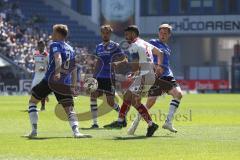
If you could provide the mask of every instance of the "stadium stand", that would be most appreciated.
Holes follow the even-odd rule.
[[[13,0],[8,1],[1,1],[0,8],[0,47],[0,53],[10,59],[16,64],[30,73],[33,73],[34,69],[34,65],[33,54],[36,47],[38,40],[43,39],[47,44],[49,41],[49,34],[51,31],[53,24],[58,23],[63,23],[68,25],[71,31],[69,40],[74,46],[77,54],[87,54],[92,52],[95,47],[95,45],[99,39],[93,32],[89,31],[83,26],[79,26],[76,22],[69,20],[69,18],[60,14],[60,12],[54,10],[49,6],[45,5],[41,0],[36,0],[32,1],[22,0],[20,4],[19,1]],[[90,72],[92,64],[94,60],[91,58],[84,58],[82,70],[87,73]],[[51,14],[49,15],[49,11]]]
[[[33,21],[38,23],[39,27],[40,28],[45,31],[45,32],[50,33],[52,28],[51,28],[53,24],[60,23],[62,23],[67,24],[70,30],[70,35],[69,40],[74,43],[78,43],[84,45],[88,45],[93,43],[97,43],[100,39],[101,38],[94,34],[94,32],[90,31],[85,27],[84,26],[80,26],[76,21],[70,20],[69,16],[62,15],[60,11],[58,11],[54,10],[51,6],[45,4],[43,1],[39,0],[35,0],[31,1],[27,0],[21,0],[21,3],[19,3],[19,6],[26,18],[30,19]]]

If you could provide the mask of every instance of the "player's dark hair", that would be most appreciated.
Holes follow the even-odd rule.
[[[134,32],[138,37],[139,35],[139,30],[137,26],[135,25],[131,25],[129,26],[124,30],[125,32],[127,31]]]
[[[113,32],[113,29],[110,25],[106,24],[104,26],[103,24],[100,28],[101,32],[104,30],[106,30],[110,32]]]
[[[68,34],[68,26],[63,24],[56,24],[53,26],[53,30],[57,31],[59,33],[64,37],[66,38]]]

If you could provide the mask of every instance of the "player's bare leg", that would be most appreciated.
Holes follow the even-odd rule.
[[[91,127],[93,129],[99,128],[97,119],[98,115],[97,102],[97,98],[103,95],[103,92],[101,91],[97,91],[93,93],[92,92],[90,101],[91,105],[91,111],[92,115],[93,123]],[[114,99],[114,95],[111,93],[105,93],[106,95],[107,102],[111,108],[112,107],[115,111],[119,112],[120,108],[119,108],[118,104],[115,103]]]
[[[110,106],[117,112],[121,111],[120,110],[120,108],[118,104],[116,102],[115,104],[114,95],[111,93],[106,93],[106,96],[107,102],[109,105]]]
[[[29,101],[29,106],[28,110],[30,122],[31,124],[32,130],[28,136],[29,138],[33,138],[37,136],[37,129],[38,119],[38,115],[37,104],[38,104],[40,100],[39,100],[34,97],[32,95]]]
[[[68,120],[71,128],[73,132],[74,137],[77,138],[91,138],[91,135],[85,134],[80,133],[79,128],[78,130],[79,126],[78,119],[74,110],[73,103],[71,101],[73,100],[71,100],[68,102],[64,101],[62,104],[66,113],[68,116]]]
[[[180,87],[176,87],[172,89],[167,93],[170,95],[172,95],[173,98],[171,102],[169,107],[169,111],[167,117],[167,118],[163,126],[161,127],[164,129],[166,129],[172,132],[176,133],[178,131],[173,127],[172,122],[174,115],[177,110],[179,105],[182,98],[182,92]]]
[[[41,100],[41,109],[39,110],[44,111],[45,109],[45,98]]]
[[[155,104],[158,97],[156,96],[152,96],[154,97],[148,97],[146,104],[146,107],[149,109]]]
[[[152,120],[150,114],[149,115],[148,110],[141,102],[141,97],[138,95],[133,94],[135,95],[133,96],[135,101],[135,104],[132,105],[137,109],[138,112],[145,121],[147,122],[148,126],[147,132],[146,136],[149,137],[153,136],[154,132],[158,129],[158,125],[152,122]]]
[[[44,111],[45,109],[45,103],[48,102],[49,102],[49,98],[47,97],[41,100],[41,109],[39,110]]]
[[[99,128],[97,119],[98,115],[97,100],[98,97],[102,95],[103,94],[98,91],[94,91],[96,92],[91,93],[90,100],[90,104],[92,116],[93,123],[91,127],[92,129]]]
[[[104,126],[104,128],[119,128],[126,127],[127,125],[126,118],[125,118],[129,110],[132,103],[132,95],[131,91],[128,90],[128,92],[127,90],[123,97],[123,102],[120,109],[119,114],[118,120],[113,122],[110,124]]]
[[[127,133],[130,135],[134,135],[135,132],[138,126],[141,119],[141,114],[138,113],[131,125],[130,128],[129,128]],[[148,97],[146,104],[146,108],[149,110],[156,102],[157,98],[157,96],[152,96],[154,97]]]

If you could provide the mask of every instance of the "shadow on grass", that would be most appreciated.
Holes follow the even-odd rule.
[[[20,110],[18,111],[23,112],[28,113],[28,109],[24,110]],[[42,110],[38,109],[38,112],[45,112],[47,110]]]
[[[168,138],[175,138],[175,136],[173,135],[162,135],[157,137]]]
[[[168,135],[161,135],[157,136],[147,137],[145,135],[133,136],[119,137],[121,136],[113,137],[114,138],[110,140],[136,140],[143,139],[147,139],[151,138],[149,139],[156,138],[176,138],[174,137],[176,136],[172,135],[166,134]]]
[[[122,137],[116,136],[118,137],[113,137],[113,140],[133,140],[146,139],[147,137],[142,135],[140,136],[132,136]]]
[[[28,112],[28,110],[18,110],[21,112]]]
[[[116,137],[112,137],[114,138],[110,140],[136,140],[145,139],[154,138],[158,138],[161,136],[157,136],[147,137],[145,135],[141,135],[139,136],[133,136],[119,137],[120,136]]]
[[[29,140],[45,140],[58,139],[64,139],[69,138],[73,139],[75,138],[70,136],[62,137],[38,137],[30,138],[26,136],[21,136],[21,137],[26,139]]]
[[[85,130],[108,130],[110,129],[102,128],[80,128],[78,129]]]

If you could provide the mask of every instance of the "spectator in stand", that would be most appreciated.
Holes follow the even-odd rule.
[[[4,55],[23,68],[30,73],[33,73],[34,69],[34,63],[33,54],[39,40],[44,40],[48,44],[51,38],[51,36],[38,28],[36,23],[40,21],[44,21],[44,17],[39,16],[35,15],[34,19],[25,19],[24,15],[23,15],[21,10],[18,5],[18,2],[14,3],[10,2],[6,0],[4,1],[0,1],[0,54]],[[81,69],[81,73],[91,74],[94,67],[95,61],[94,56],[88,56],[94,51],[90,50],[89,52],[89,48],[96,48],[90,45],[88,46],[81,46],[78,44],[74,44],[75,48],[74,47],[76,54],[82,55],[81,64],[80,62]]]

